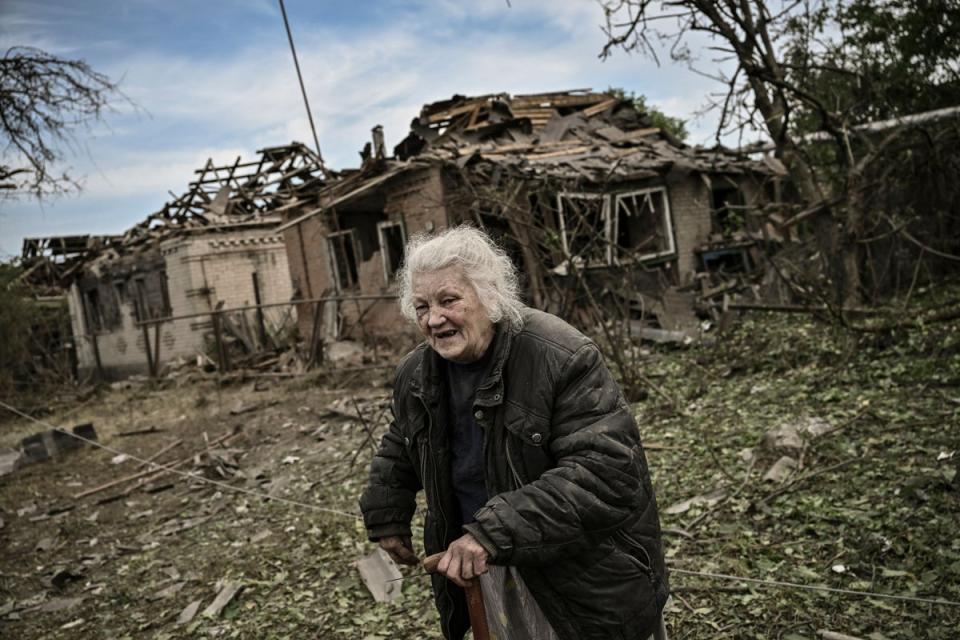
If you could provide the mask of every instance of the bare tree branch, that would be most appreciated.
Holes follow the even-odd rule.
[[[0,187],[8,193],[7,197],[27,196],[42,198],[78,189],[79,185],[66,171],[57,176],[53,168],[64,160],[64,149],[76,141],[75,129],[88,127],[102,119],[103,113],[111,108],[110,99],[117,98],[129,104],[133,104],[108,77],[95,71],[85,61],[64,59],[31,47],[14,47],[7,50],[0,63]]]

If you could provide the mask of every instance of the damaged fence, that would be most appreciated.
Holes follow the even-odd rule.
[[[349,302],[358,306],[361,319],[371,302],[396,299],[396,294],[328,296],[284,302],[255,304],[224,309],[222,304],[210,311],[168,316],[134,322],[141,336],[137,343],[143,350],[142,366],[151,378],[160,375],[165,366],[176,367],[194,359],[200,367],[214,369],[222,373],[238,368],[276,369],[301,373],[312,369],[325,361],[324,344],[344,333],[347,321],[339,314],[339,307]],[[178,331],[204,331],[204,348],[190,355],[166,352],[164,346],[173,344]],[[94,333],[78,337],[89,342],[95,357],[99,377],[105,377],[104,368],[100,361],[98,335]],[[301,321],[309,327],[309,335],[300,335]]]

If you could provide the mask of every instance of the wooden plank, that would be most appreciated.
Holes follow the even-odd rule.
[[[589,117],[599,114],[618,103],[620,99],[614,98],[610,99],[585,109],[581,112],[584,116]]]
[[[449,120],[461,115],[469,113],[479,106],[483,105],[482,101],[477,100],[470,101],[465,104],[455,108],[433,114],[427,117],[428,124],[434,124]]]
[[[559,157],[568,156],[581,155],[591,150],[594,147],[585,145],[583,146],[575,147],[568,149],[564,149],[546,153],[535,153],[526,155],[527,160],[533,162],[545,159]]]

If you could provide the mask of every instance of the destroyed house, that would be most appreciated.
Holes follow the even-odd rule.
[[[733,228],[750,231],[750,211],[762,203],[774,173],[766,165],[728,151],[691,148],[656,126],[628,100],[586,90],[547,94],[458,97],[424,106],[392,157],[385,157],[379,126],[362,154],[363,165],[322,190],[317,207],[289,218],[283,227],[294,288],[305,298],[337,294],[333,307],[300,314],[301,332],[313,331],[316,317],[324,337],[388,336],[409,331],[389,294],[396,294],[395,274],[402,260],[403,245],[410,236],[468,222],[487,229],[503,243],[523,276],[528,304],[562,313],[568,310],[558,298],[556,283],[577,273],[593,279],[605,274],[615,287],[622,273],[641,274],[642,292],[623,292],[627,298],[642,294],[663,308],[670,291],[689,284],[711,258],[735,267],[747,242],[733,243],[734,260],[712,241],[729,237]]]
[[[157,371],[163,362],[215,353],[214,330],[223,330],[248,343],[295,327],[295,310],[286,305],[251,311],[248,307],[289,302],[293,295],[282,237],[275,231],[284,211],[300,208],[323,184],[323,168],[317,155],[300,143],[261,149],[257,160],[217,166],[209,159],[185,192],[121,235],[86,256],[73,274],[68,298],[80,374],[97,372],[106,379]],[[212,314],[220,310],[224,327],[214,327]],[[232,315],[226,311],[245,309]]]

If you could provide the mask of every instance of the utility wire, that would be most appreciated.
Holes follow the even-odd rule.
[[[322,169],[324,164],[318,138],[301,71],[286,11],[285,10],[284,0],[278,0],[292,55],[308,118],[315,144],[318,157]]]
[[[940,599],[898,595],[828,587],[782,581],[770,579],[762,579],[748,578],[726,574],[684,570],[671,567],[670,573],[708,578],[729,581],[745,582],[762,585],[795,589],[883,599],[888,599],[920,603],[960,607],[960,602]]]
[[[266,493],[231,485],[227,483],[211,479],[193,472],[186,472],[169,465],[163,465],[111,447],[47,423],[1,401],[0,406],[15,414],[27,419],[37,424],[81,441],[92,446],[112,453],[116,455],[124,455],[136,461],[153,467],[158,471],[166,471],[187,478],[200,481],[233,492],[282,503],[315,511],[346,517],[352,519],[360,519],[359,514],[347,512],[322,506],[271,495]]]
[[[164,470],[186,478],[193,479],[230,491],[320,512],[346,517],[355,520],[360,518],[359,514],[339,510],[271,495],[265,493],[234,486],[193,473],[181,471],[171,466],[162,465],[113,448],[83,437],[38,419],[0,400],[0,407],[40,425],[87,443],[92,446],[120,455],[125,455],[139,462],[152,466],[158,470]],[[898,595],[820,586],[769,579],[758,579],[732,575],[680,569],[670,566],[670,573],[734,582],[744,582],[769,587],[774,587],[882,599],[946,606],[960,607],[960,602],[950,600]]]

